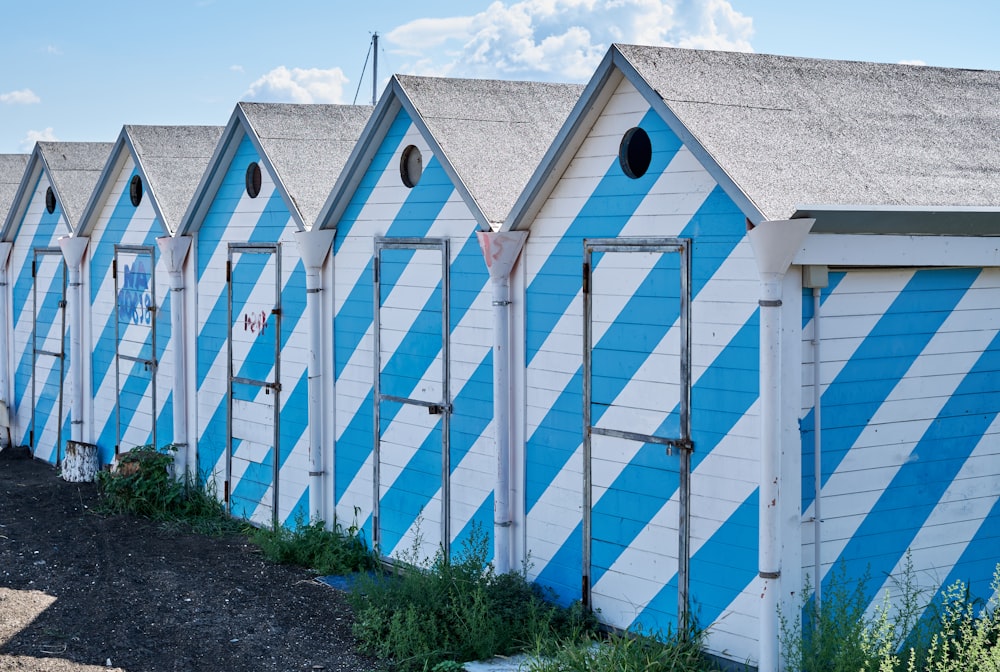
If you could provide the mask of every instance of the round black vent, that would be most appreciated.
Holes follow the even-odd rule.
[[[619,162],[624,173],[629,177],[635,179],[642,177],[647,171],[650,165],[652,157],[651,141],[647,133],[642,128],[636,127],[627,131],[622,138],[619,151]]]
[[[262,180],[262,175],[260,167],[257,162],[251,162],[248,166],[246,173],[246,191],[250,198],[256,198],[259,194],[261,190]]]
[[[133,206],[137,207],[141,202],[143,194],[143,185],[141,177],[138,174],[132,177],[129,188],[130,200]]]
[[[51,214],[54,213],[56,206],[56,197],[53,190],[51,186],[47,188],[45,194],[45,206],[47,213]]]
[[[404,185],[409,188],[413,188],[419,181],[422,175],[422,156],[420,151],[415,145],[409,145],[403,150],[400,160],[400,173],[401,179]]]

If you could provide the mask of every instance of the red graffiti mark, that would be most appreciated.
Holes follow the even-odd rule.
[[[264,311],[257,312],[249,312],[244,314],[244,330],[259,336],[263,333],[267,326],[267,313]]]

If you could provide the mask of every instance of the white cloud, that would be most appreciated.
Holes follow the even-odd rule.
[[[910,60],[903,60],[899,61],[899,64],[908,65],[921,66],[925,66],[928,64],[922,60],[916,59]]]
[[[344,103],[344,85],[349,81],[340,68],[324,69],[304,69],[279,66],[253,82],[246,93],[247,99],[265,102],[316,103]]]
[[[243,66],[238,64],[234,64],[234,65],[229,66],[229,70],[235,72],[239,73],[243,73],[244,72],[244,68]]]
[[[48,45],[46,48],[46,52],[51,55],[55,55],[58,56],[63,54],[62,50],[57,47],[58,46],[52,45]]]
[[[41,99],[34,92],[29,89],[24,89],[0,94],[0,103],[5,104],[31,104],[40,103]]]
[[[582,81],[589,78],[612,42],[742,51],[751,51],[752,19],[737,12],[727,0],[521,0],[508,3],[498,0],[476,15],[434,19],[420,19],[397,27],[384,37],[395,53],[411,60],[404,67],[403,72],[432,75],[526,78]]]
[[[55,141],[59,139],[55,136],[53,127],[48,127],[41,131],[29,130],[25,138],[21,143],[22,148],[26,151],[31,151],[33,148],[36,142]]]

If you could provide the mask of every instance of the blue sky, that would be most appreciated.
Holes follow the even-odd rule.
[[[238,100],[352,103],[360,83],[359,103],[371,101],[370,70],[360,79],[372,31],[380,34],[379,91],[390,73],[578,81],[585,81],[612,41],[735,50],[824,58],[919,63],[937,66],[1000,70],[996,31],[1000,23],[1000,3],[993,0],[836,0],[465,0],[461,2],[376,0],[359,3],[331,0],[173,0],[166,2],[47,0],[44,13],[35,2],[0,0],[0,153],[30,152],[35,140],[114,141],[123,124],[225,124]]]

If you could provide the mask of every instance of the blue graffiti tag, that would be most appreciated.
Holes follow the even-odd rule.
[[[151,324],[152,317],[150,309],[151,297],[149,286],[150,273],[145,258],[137,257],[131,268],[127,265],[124,266],[123,283],[117,295],[118,317],[119,321],[147,325]]]

